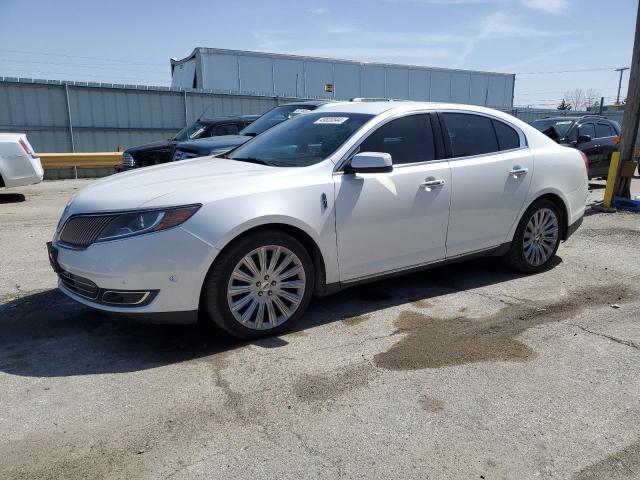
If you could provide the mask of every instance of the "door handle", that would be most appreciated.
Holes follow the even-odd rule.
[[[443,179],[425,179],[425,181],[420,184],[420,186],[425,188],[426,191],[431,191],[433,187],[439,187],[445,185],[445,180]]]
[[[515,178],[517,178],[519,176],[524,175],[528,173],[528,168],[524,168],[516,166],[509,172]]]

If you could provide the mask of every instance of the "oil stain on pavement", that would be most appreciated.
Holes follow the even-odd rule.
[[[460,317],[445,319],[433,318],[423,313],[410,310],[403,311],[395,322],[396,334],[404,334],[403,338],[388,350],[374,356],[374,363],[379,367],[395,371],[446,367],[488,361],[523,361],[532,356],[533,352],[528,346],[516,339],[519,334],[532,327],[544,324],[566,320],[590,307],[599,307],[622,302],[632,297],[633,292],[623,285],[608,284],[601,286],[585,288],[575,291],[555,302],[532,302],[510,305],[492,315],[479,318]]]

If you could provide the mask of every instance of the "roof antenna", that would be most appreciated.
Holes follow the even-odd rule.
[[[207,107],[200,115],[197,119],[197,121],[200,121],[203,117],[209,110],[214,104],[214,102],[211,102]]]

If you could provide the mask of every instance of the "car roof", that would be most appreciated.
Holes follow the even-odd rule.
[[[316,107],[327,104],[333,102],[330,100],[302,100],[304,101],[290,102],[279,105],[277,106],[316,106]]]
[[[600,115],[588,114],[589,115],[571,116],[553,116],[545,117],[534,120],[534,121],[543,120],[560,121],[564,120],[573,121],[577,121],[583,119],[589,119],[602,120],[613,121],[606,117]]]
[[[426,102],[395,100],[388,101],[358,101],[334,102],[323,105],[320,109],[322,111],[328,111],[362,113],[374,115],[379,115],[386,112],[392,112],[399,113],[420,110],[457,110],[471,112],[483,113],[501,117],[506,116],[512,118],[509,114],[490,108],[474,105],[439,102]]]

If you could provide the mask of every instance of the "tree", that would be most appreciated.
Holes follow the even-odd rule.
[[[563,111],[568,111],[572,109],[572,105],[566,102],[564,98],[563,98],[561,102],[558,106],[557,109]]]
[[[584,90],[577,88],[573,90],[565,92],[564,98],[572,105],[574,109],[578,110],[582,109],[584,105],[585,95]]]
[[[586,90],[584,97],[585,97],[584,102],[584,109],[592,108],[599,109],[599,102],[601,97],[600,93],[595,90],[591,88]]]

